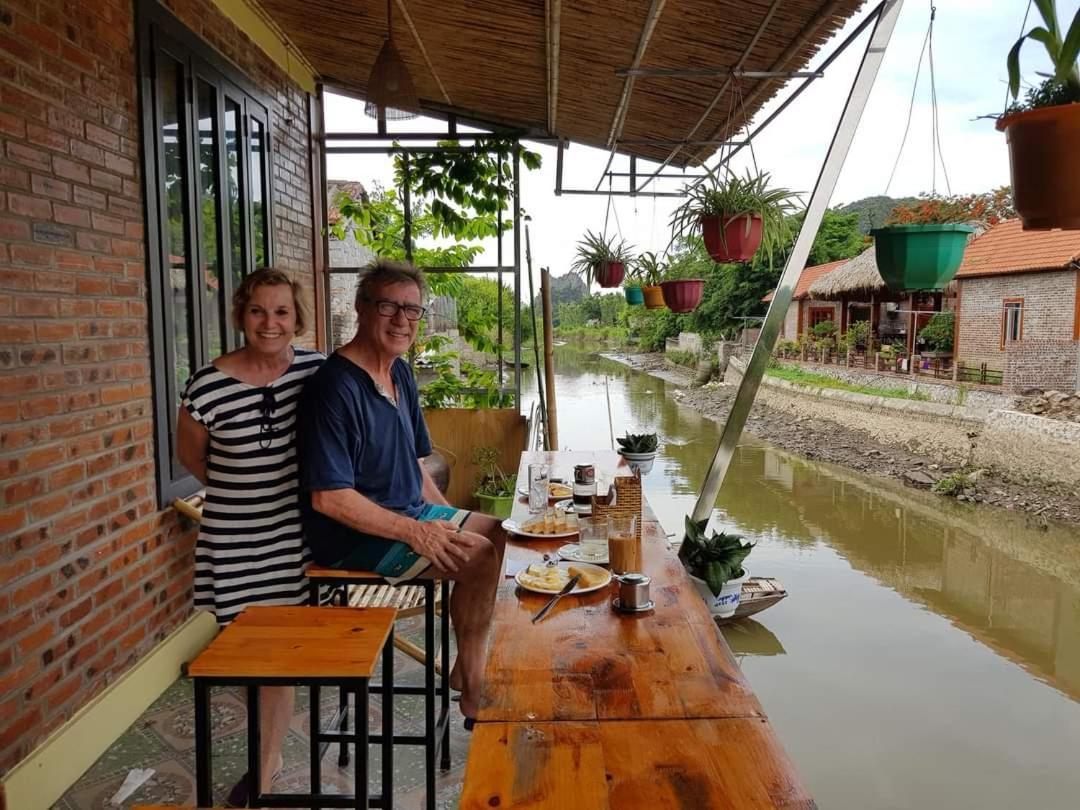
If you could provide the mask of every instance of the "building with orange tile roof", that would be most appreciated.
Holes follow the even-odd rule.
[[[828,320],[838,323],[839,313],[839,301],[809,301],[809,288],[819,278],[845,263],[846,259],[804,268],[796,285],[781,331],[781,338],[794,340],[807,329],[817,323]],[[771,302],[774,294],[770,292],[761,300]]]

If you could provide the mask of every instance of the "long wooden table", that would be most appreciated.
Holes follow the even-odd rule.
[[[643,569],[652,579],[653,612],[631,615],[617,613],[610,604],[617,587],[562,600],[542,622],[532,625],[531,618],[550,597],[518,590],[512,578],[504,578],[497,595],[484,690],[466,770],[461,807],[595,808],[662,807],[810,807],[814,806],[704,604],[646,504],[643,531]],[[549,463],[555,476],[571,481],[574,464],[589,463],[608,475],[630,474],[616,452],[524,452],[517,480],[526,482],[529,463]],[[508,560],[536,560],[568,541],[510,538]],[[528,516],[526,499],[518,498],[512,517],[520,522]]]

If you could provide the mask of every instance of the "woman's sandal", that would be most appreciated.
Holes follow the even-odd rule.
[[[473,731],[476,722],[476,718],[464,717],[464,729],[469,732]]]

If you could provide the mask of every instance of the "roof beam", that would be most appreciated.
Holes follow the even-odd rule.
[[[614,113],[611,127],[607,141],[610,151],[604,173],[609,170],[618,145],[618,140],[621,135],[625,122],[632,90],[635,80],[634,76],[629,75],[625,78],[620,100]],[[639,68],[644,55],[667,0],[652,0],[650,8],[642,28],[639,41],[631,67]],[[596,184],[598,190],[603,179],[602,175]]]
[[[758,71],[736,70],[725,67],[705,67],[688,69],[676,68],[622,68],[615,71],[616,76],[687,78],[722,76],[753,79],[784,78],[821,78],[825,75],[819,71]]]
[[[547,130],[550,135],[556,135],[558,103],[560,40],[561,16],[561,0],[545,0],[547,63],[547,99],[548,103],[547,122]]]
[[[423,59],[429,71],[438,87],[444,101],[448,105],[452,105],[453,103],[435,69],[417,29],[405,5],[405,0],[395,0],[395,4],[401,13],[417,45]]]
[[[740,71],[770,23],[775,13],[781,5],[782,0],[773,0],[765,16],[759,25],[757,30],[745,49],[737,64],[698,120],[685,137],[686,141],[692,139],[711,114],[732,84],[732,78]],[[642,189],[657,175],[682,151],[683,147],[677,145],[668,155],[654,173],[641,184]],[[718,136],[714,133],[706,139],[714,140]],[[717,128],[716,132],[720,132],[721,128]]]
[[[770,68],[771,71],[782,71],[784,67],[805,45],[816,33],[824,22],[836,9],[841,4],[842,0],[827,0],[815,18],[804,27],[798,36],[773,63]],[[745,107],[751,107],[756,99],[764,90],[764,86],[758,86],[748,95],[743,103]],[[729,122],[725,122],[722,126],[717,126],[709,137],[714,139]],[[691,158],[701,158],[701,150],[698,150]]]

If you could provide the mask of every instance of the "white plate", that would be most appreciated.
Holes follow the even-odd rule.
[[[501,523],[502,528],[511,533],[521,537],[536,539],[558,539],[573,536],[578,534],[578,529],[576,528],[560,533],[544,534],[528,532],[523,530],[517,521],[508,518]]]
[[[584,559],[579,556],[579,545],[576,543],[570,543],[559,548],[557,552],[562,559],[575,562],[581,562],[595,564],[605,564],[609,563],[609,558],[606,554],[602,558],[596,559],[592,558]]]
[[[527,498],[529,494],[526,484],[520,484],[517,489],[518,494]],[[553,495],[552,496],[550,488],[551,484],[549,482],[549,501],[554,499],[557,497]],[[568,489],[572,489],[569,484],[560,484]],[[569,496],[559,496],[560,500]]]
[[[604,580],[598,584],[590,587],[576,587],[568,596],[583,594],[598,590],[607,586],[611,580],[610,572],[596,565],[582,562],[574,562],[574,567],[590,571],[594,571],[604,574]],[[552,595],[557,593],[562,588],[544,589],[523,583],[520,577],[527,571],[527,567],[518,572],[515,576],[515,580],[521,588],[534,592]],[[566,572],[572,563],[564,562],[557,565]]]

